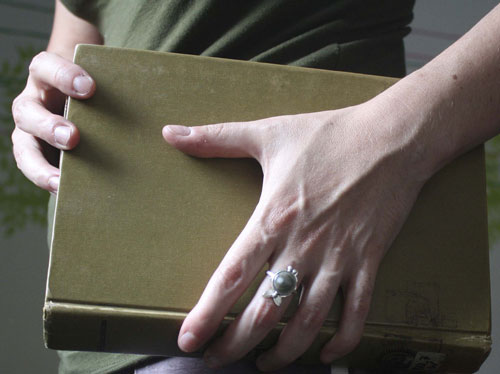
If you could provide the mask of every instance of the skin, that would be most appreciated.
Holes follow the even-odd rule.
[[[277,344],[258,358],[257,365],[263,371],[275,370],[292,362],[308,348],[320,328],[337,292],[341,289],[346,299],[339,330],[323,348],[320,359],[326,364],[354,350],[361,337],[379,264],[404,222],[422,186],[436,171],[459,155],[500,132],[500,7],[496,7],[461,39],[425,66],[366,103],[340,110],[270,118],[252,122],[219,124],[189,128],[173,125],[163,128],[163,136],[168,143],[182,151],[198,157],[253,157],[259,161],[265,174],[261,198],[249,222],[232,246],[212,277],[199,301],[186,318],[179,334],[178,346],[187,353],[197,350],[209,341],[226,313],[267,262],[274,272],[291,265],[299,271],[299,279],[305,290],[298,310],[282,333]],[[45,144],[65,151],[78,144],[78,128],[60,116],[63,101],[66,94],[78,99],[90,98],[96,88],[95,84],[81,68],[69,62],[75,44],[81,42],[100,44],[103,40],[95,27],[77,18],[57,2],[54,28],[47,51],[33,58],[26,88],[12,104],[16,126],[12,138],[15,157],[21,171],[37,185],[54,193],[57,189],[59,170],[48,162],[44,156]],[[267,278],[243,313],[230,325],[221,337],[209,343],[204,358],[210,367],[219,367],[239,359],[255,346],[277,323],[292,298],[286,298],[278,309],[271,299],[260,296],[270,287]],[[86,92],[75,90],[73,83],[78,76],[88,83]],[[69,128],[68,142],[57,141],[60,126]]]
[[[41,188],[56,194],[59,183],[60,171],[47,160],[50,149],[49,145],[57,149],[66,150],[74,148],[79,142],[79,132],[75,125],[65,119],[61,116],[66,96],[70,96],[77,99],[85,99],[91,97],[96,88],[95,81],[80,67],[71,62],[75,45],[79,43],[102,44],[102,37],[94,26],[70,13],[60,2],[56,0],[54,22],[50,40],[46,51],[36,55],[29,66],[29,75],[26,87],[14,101],[12,107],[13,116],[16,126],[12,134],[13,151],[18,167],[28,179]],[[73,85],[77,78],[77,86]]]
[[[498,5],[466,35],[428,64],[368,102],[344,110],[281,117],[246,123],[209,125],[182,131],[180,127],[167,127],[163,132],[165,139],[176,148],[193,155],[203,157],[255,157],[265,171],[262,197],[250,221],[222,261],[196,306],[186,318],[180,332],[179,347],[188,352],[196,350],[210,338],[224,315],[266,261],[274,271],[291,266],[298,269],[306,291],[298,310],[272,349],[258,357],[257,364],[261,370],[275,370],[290,363],[306,350],[318,332],[338,288],[342,289],[346,299],[338,333],[322,348],[321,361],[328,363],[350,352],[360,340],[379,263],[407,216],[423,183],[444,165],[466,151],[492,137],[500,132],[500,12]],[[219,367],[240,358],[256,345],[277,322],[287,306],[278,308],[260,295],[270,286],[265,279],[262,286],[246,309],[221,337],[210,344],[204,356],[211,367]]]

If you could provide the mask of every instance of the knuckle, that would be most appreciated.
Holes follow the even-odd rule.
[[[16,164],[18,169],[30,180],[37,186],[41,188],[46,189],[48,185],[48,180],[50,176],[43,168],[37,168],[29,165],[30,161],[28,158],[29,152],[25,145],[19,144],[18,131],[14,130],[11,137],[13,142],[13,153]]]
[[[16,132],[14,131],[12,135],[13,148],[13,152],[14,158],[16,162],[17,167],[21,170],[22,169],[23,159],[24,156],[23,155],[24,151],[20,150],[18,145],[16,145]]]
[[[276,324],[278,322],[279,316],[277,313],[278,309],[272,302],[267,302],[268,300],[264,301],[266,302],[261,302],[254,315],[251,329],[257,331],[267,331],[272,329]]]
[[[32,176],[31,180],[32,180],[34,184],[41,188],[45,189],[48,185],[48,177],[45,173],[38,171],[40,172],[36,172],[36,174]]]
[[[217,273],[218,275],[218,280],[221,287],[227,292],[231,292],[241,290],[243,286],[243,281],[245,272],[242,264],[236,263],[229,266],[222,267]]]
[[[341,282],[342,277],[343,269],[338,269],[335,267],[329,267],[323,271],[322,278],[322,282],[326,285],[335,285],[335,287],[328,287],[326,295],[333,298],[338,291],[338,287]]]
[[[37,70],[38,70],[39,66],[42,62],[46,58],[48,54],[46,51],[43,51],[34,56],[29,66],[29,70],[30,74],[36,74]]]
[[[60,119],[59,116],[55,115],[47,115],[43,120],[40,127],[44,129],[47,133],[53,134],[54,128],[60,123]]]
[[[322,325],[324,321],[325,317],[325,313],[323,312],[323,308],[318,303],[314,305],[310,305],[306,306],[304,311],[301,315],[299,321],[300,329],[303,331],[318,330]]]
[[[223,131],[222,129],[223,125],[207,125],[195,129],[195,137],[191,138],[188,150],[196,153],[200,156],[211,156],[211,152],[214,144],[220,141],[220,137]]]
[[[16,127],[12,133],[11,138],[13,146],[12,150],[13,152],[14,157],[19,168],[20,163],[21,163],[24,156],[25,151],[24,147],[21,147],[19,143],[19,129],[18,131]]]
[[[73,69],[65,64],[62,64],[58,65],[53,74],[53,78],[54,84],[57,88],[66,87],[72,87]]]
[[[219,138],[223,136],[225,127],[225,124],[219,124],[217,125],[210,125],[206,127],[206,132],[209,138]]]
[[[31,60],[30,66],[28,68],[30,74],[35,74],[40,64],[40,60],[43,60],[47,52],[44,51],[39,53]]]
[[[15,146],[14,145],[13,150],[14,156],[18,169],[22,171],[25,176],[33,182],[37,186],[45,189],[48,184],[48,175],[44,171],[30,167],[28,167],[28,161],[26,155],[27,154],[26,149]]]
[[[299,210],[295,204],[286,206],[280,205],[270,208],[265,216],[265,221],[263,226],[268,230],[268,235],[273,236],[278,234],[289,226],[297,217],[299,213]]]
[[[350,264],[349,248],[345,246],[341,245],[334,243],[325,249],[327,257],[330,259],[329,266],[330,277],[336,276],[343,281],[346,282],[348,279],[349,274],[345,270]]]
[[[13,119],[16,125],[20,124],[21,122],[24,109],[23,108],[26,104],[26,99],[21,95],[20,95],[14,99],[12,105],[12,111]]]
[[[37,124],[35,131],[35,135],[40,138],[51,144],[55,144],[55,136],[54,132],[56,127],[61,123],[60,117],[57,115],[48,115],[43,119],[41,123]]]
[[[223,125],[208,125],[201,128],[197,129],[197,135],[193,144],[192,145],[195,150],[204,152],[208,148],[221,137]]]
[[[369,301],[364,298],[360,298],[355,300],[351,308],[350,312],[360,320],[364,320],[366,317],[369,311],[370,305],[369,306]]]
[[[11,141],[13,145],[13,153],[15,153],[15,146],[17,139],[17,130],[18,132],[17,128],[14,128],[14,129],[11,134]]]

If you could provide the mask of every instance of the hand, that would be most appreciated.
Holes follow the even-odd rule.
[[[29,75],[25,89],[14,101],[12,107],[13,116],[16,126],[12,134],[13,150],[18,168],[23,172],[25,176],[38,186],[55,194],[58,188],[60,172],[55,166],[51,165],[47,159],[50,146],[63,150],[74,148],[79,140],[79,133],[76,126],[61,116],[66,95],[79,99],[85,99],[91,97],[95,90],[95,84],[91,77],[80,67],[57,55],[47,52],[43,52],[34,57],[29,69]]]
[[[247,225],[229,250],[210,280],[199,301],[186,318],[180,331],[178,345],[185,352],[195,351],[210,339],[229,310],[267,262],[271,271],[285,270],[289,264],[299,272],[299,281],[304,287],[299,308],[282,333],[277,344],[258,358],[257,365],[262,370],[274,370],[293,362],[310,346],[323,323],[339,289],[344,293],[345,302],[338,331],[322,350],[321,361],[329,363],[354,349],[361,338],[379,263],[404,222],[425,179],[412,168],[411,141],[396,138],[395,121],[378,115],[374,105],[368,103],[340,110],[271,118],[245,123],[230,123],[196,127],[168,126],[163,129],[163,136],[171,145],[191,155],[202,157],[254,157],[261,164],[264,176],[261,198]],[[278,308],[271,299],[261,296],[271,285],[266,278],[246,308],[218,339],[212,342],[204,354],[209,366],[218,367],[239,359],[261,341],[280,319],[292,298],[285,298]]]

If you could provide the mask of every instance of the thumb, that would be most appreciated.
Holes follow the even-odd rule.
[[[164,127],[162,133],[165,140],[174,147],[188,154],[199,157],[220,157],[243,158],[249,157],[256,158],[260,152],[260,143],[261,133],[255,122],[226,123],[192,127],[176,125],[169,125]]]

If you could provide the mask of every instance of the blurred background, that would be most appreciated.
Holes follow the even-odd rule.
[[[48,251],[46,241],[46,205],[48,194],[34,187],[17,169],[12,157],[10,136],[13,126],[10,110],[12,100],[23,89],[26,79],[28,65],[34,55],[46,47],[51,28],[54,0],[0,0],[0,301],[0,322],[0,373],[57,373],[57,357],[55,353],[44,348],[42,337],[42,311],[48,260]],[[415,71],[460,37],[499,2],[491,0],[472,1],[462,0],[417,0],[411,34],[406,39],[407,72]],[[493,351],[478,373],[483,374],[498,374],[500,366],[500,271],[500,137],[487,142],[487,165],[491,274],[492,280]]]

